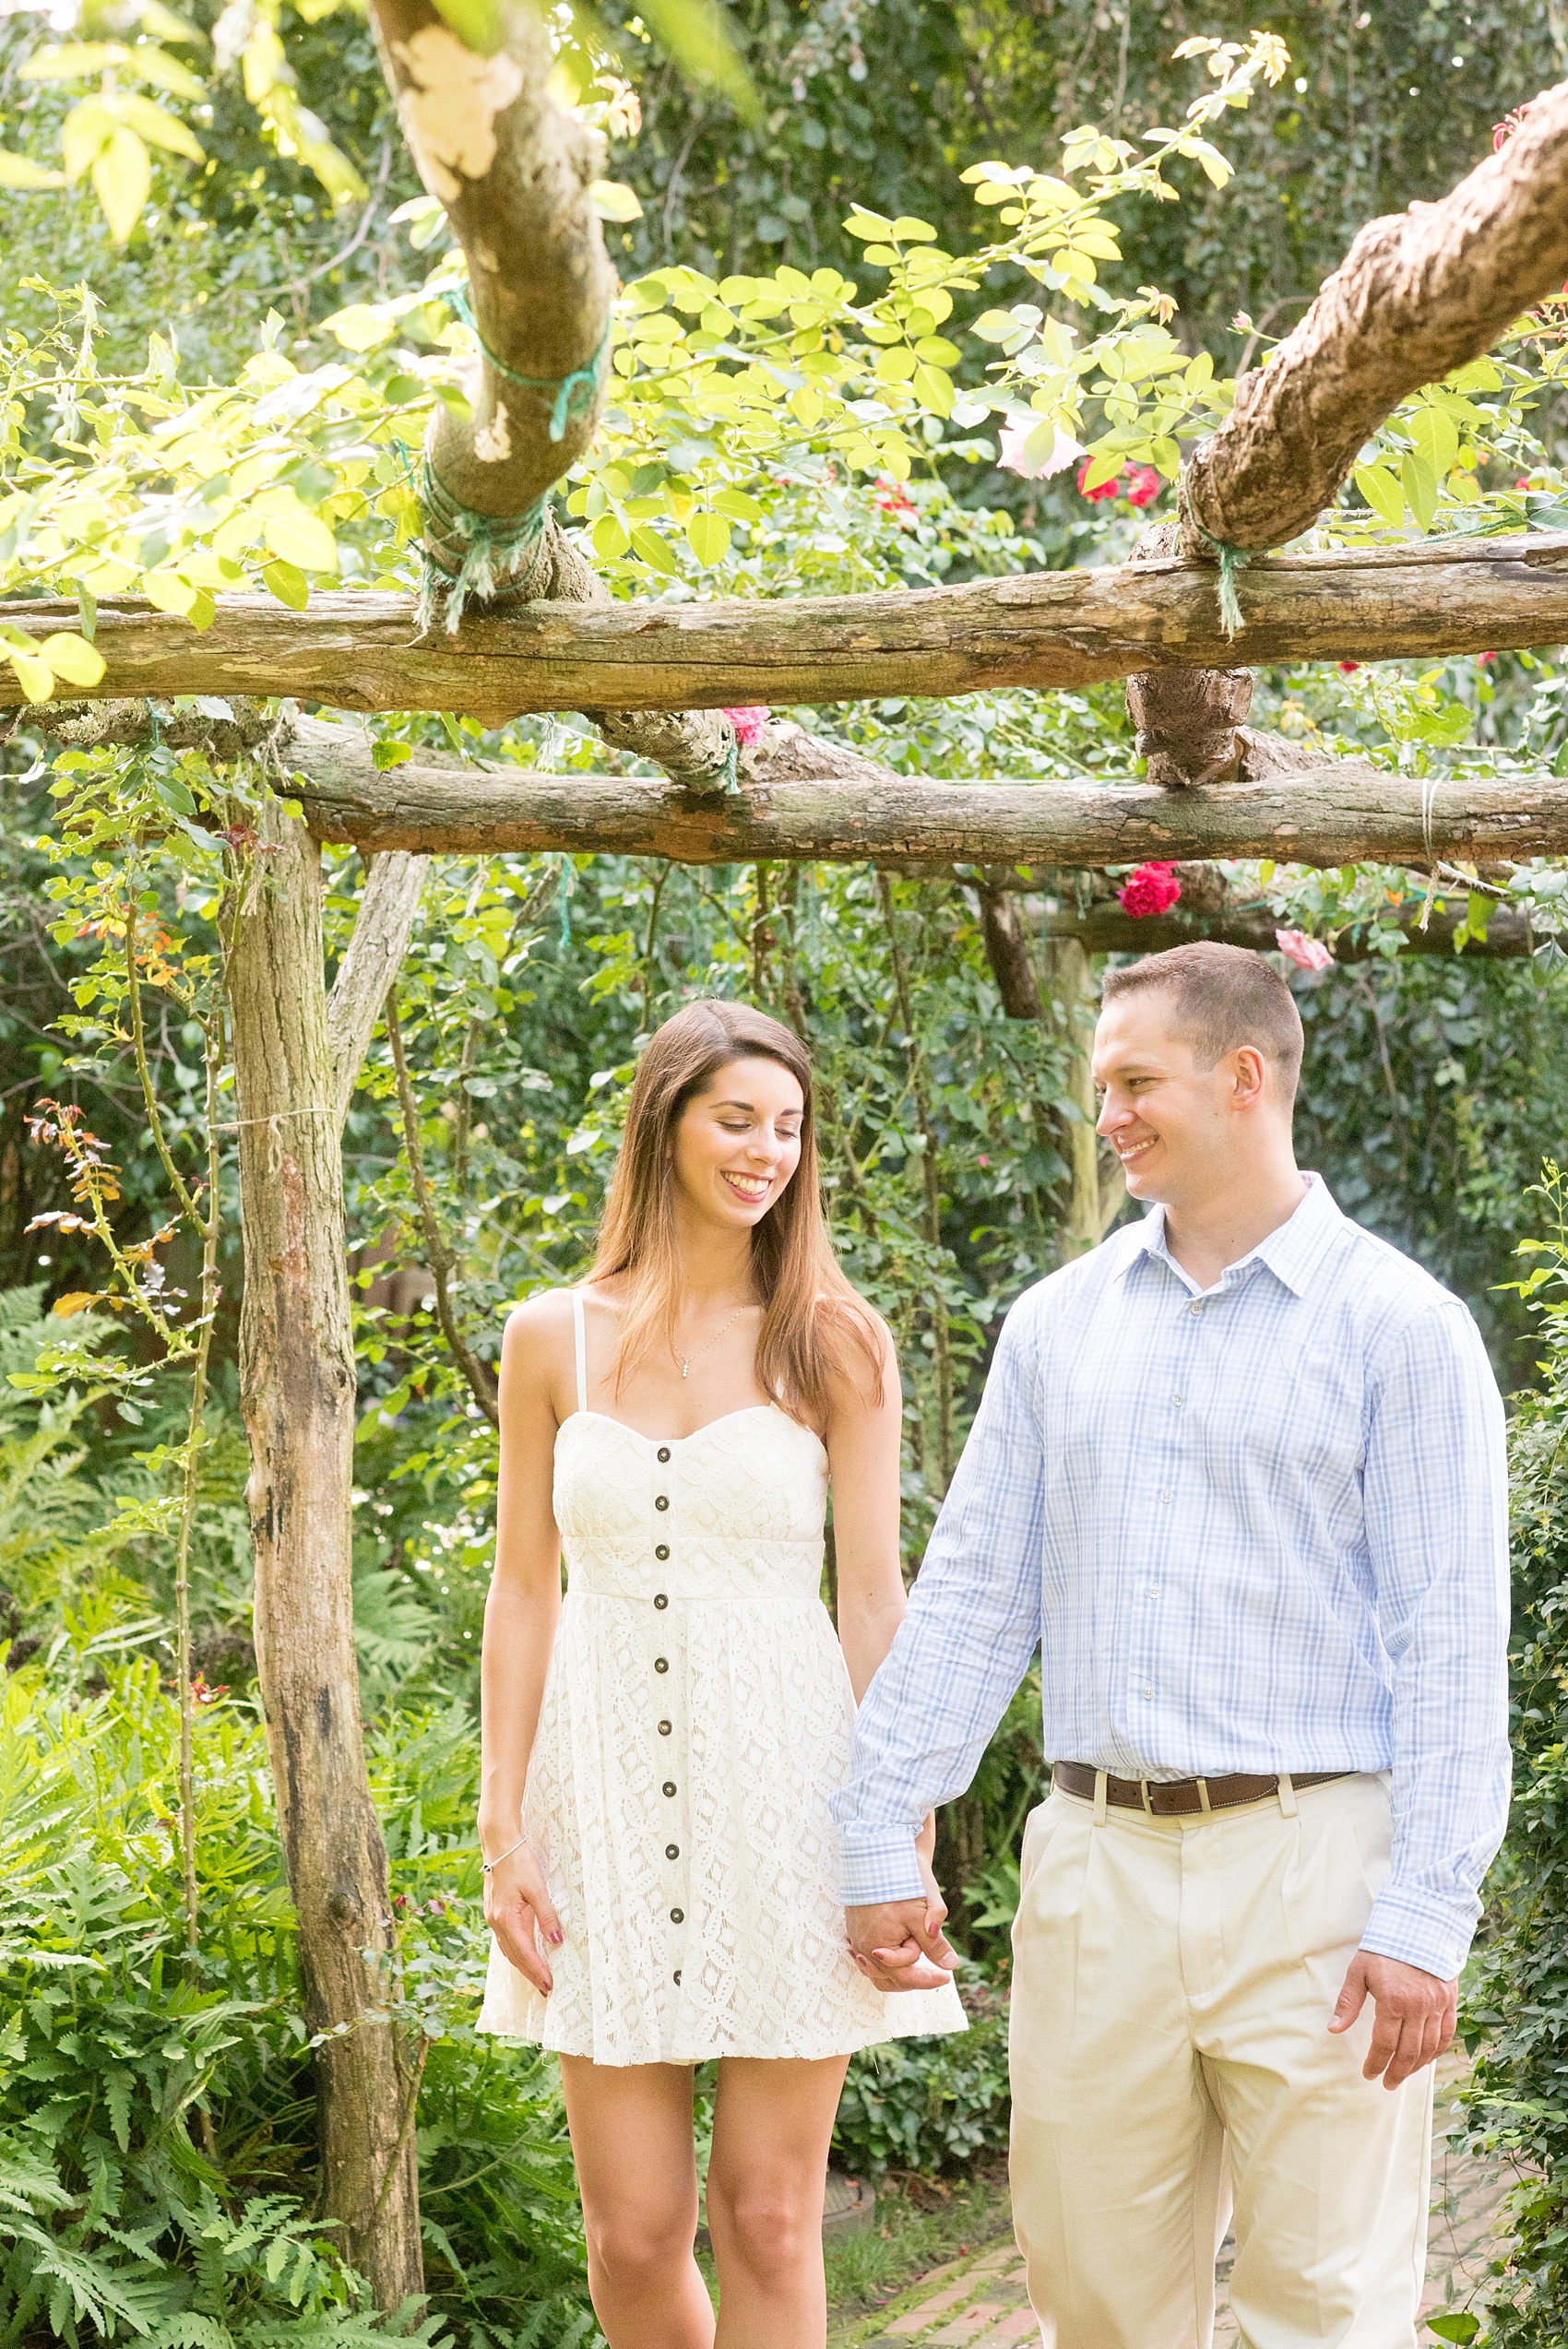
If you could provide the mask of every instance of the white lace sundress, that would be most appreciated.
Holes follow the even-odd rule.
[[[574,1291],[578,1409],[557,1431],[552,1493],[569,1576],[528,1777],[524,1824],[542,1855],[564,1942],[549,1953],[555,1988],[543,1999],[493,1943],[479,2029],[613,2066],[722,2057],[823,2058],[897,2037],[965,2028],[956,1988],[884,1995],[863,1979],[849,1956],[837,1880],[837,1839],[827,1799],[847,1779],[855,1702],[841,1650],[820,1596],[827,1465],[821,1441],[775,1405],[734,1411],[686,1438],[658,1441],[587,1407],[582,1298]]]

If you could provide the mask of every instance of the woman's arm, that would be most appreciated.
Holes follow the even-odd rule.
[[[536,1925],[548,1943],[560,1944],[560,1928],[546,1890],[541,1856],[519,1843],[526,1782],[561,1605],[560,1536],[552,1513],[553,1448],[558,1425],[552,1372],[570,1323],[569,1301],[558,1293],[531,1300],[510,1316],[504,1337],[500,1375],[500,1459],[495,1567],[486,1605],[481,1663],[481,1776],[478,1833],[484,1857],[498,1863],[485,1878],[485,1914],[506,1957],[546,1996],[552,1986],[548,1964],[537,1943]]]
[[[858,1704],[889,1649],[904,1613],[905,1594],[900,1563],[900,1477],[902,1393],[892,1336],[879,1322],[883,1348],[881,1403],[872,1404],[858,1377],[845,1377],[835,1397],[826,1436],[830,1468],[837,1569],[838,1631]]]

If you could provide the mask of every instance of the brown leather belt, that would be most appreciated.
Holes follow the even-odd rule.
[[[1281,1776],[1236,1774],[1216,1778],[1159,1782],[1124,1779],[1107,1774],[1106,1797],[1109,1806],[1134,1809],[1155,1817],[1199,1815],[1264,1800],[1277,1794]],[[1069,1761],[1053,1763],[1052,1785],[1074,1797],[1095,1799],[1098,1773],[1094,1768]],[[1289,1775],[1293,1789],[1307,1789],[1357,1774],[1346,1770]]]

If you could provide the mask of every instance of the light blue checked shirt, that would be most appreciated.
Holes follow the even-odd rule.
[[[1394,1857],[1361,1945],[1449,1978],[1461,1969],[1479,1911],[1478,1889],[1503,1836],[1509,1790],[1505,1675],[1508,1591],[1503,1412],[1479,1333],[1466,1307],[1410,1261],[1345,1217],[1316,1177],[1293,1215],[1205,1293],[1170,1256],[1160,1207],[1027,1292],[1008,1313],[980,1408],[892,1648],[860,1707],[849,1784],[835,1797],[847,1904],[920,1896],[912,1837],[930,1809],[963,1792],[1039,1644],[1046,1753],[1134,1778],[1346,1770],[1392,1773]]]

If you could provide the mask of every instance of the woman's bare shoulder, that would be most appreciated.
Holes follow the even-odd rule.
[[[512,1309],[504,1329],[504,1349],[515,1355],[529,1355],[538,1350],[549,1354],[562,1342],[571,1346],[573,1325],[572,1291],[566,1287],[538,1292]]]

